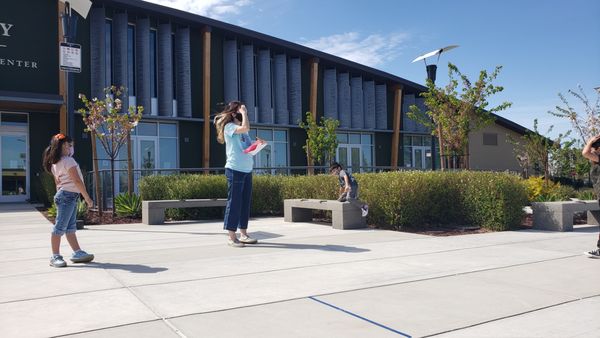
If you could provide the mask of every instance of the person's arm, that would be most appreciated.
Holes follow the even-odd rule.
[[[600,135],[597,135],[596,137],[590,138],[584,147],[582,151],[582,155],[586,158],[596,163],[600,162],[600,159],[598,155],[593,152],[592,151],[592,144],[598,140],[600,139]]]
[[[239,110],[238,112],[242,117],[242,121],[241,125],[237,127],[234,133],[237,134],[244,134],[249,132],[250,128],[249,122],[247,114],[247,110],[245,106],[246,105],[242,105]]]
[[[342,173],[344,180],[345,185],[344,188],[344,192],[349,192],[351,189],[349,179],[349,177],[345,171],[342,171]]]
[[[93,202],[86,190],[85,186],[81,179],[79,175],[78,167],[76,166],[72,166],[72,167],[68,169],[68,173],[71,179],[74,183],[83,197],[85,201],[89,208],[93,207]]]

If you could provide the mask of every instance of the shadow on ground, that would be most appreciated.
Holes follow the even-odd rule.
[[[84,268],[94,268],[110,270],[121,270],[128,271],[132,273],[138,273],[143,274],[156,273],[163,272],[169,269],[162,267],[152,267],[144,265],[138,264],[127,264],[109,263],[95,262],[91,262],[83,265],[69,265],[69,267]]]
[[[328,244],[324,245],[306,244],[279,243],[260,242],[258,244],[252,245],[248,245],[245,247],[252,247],[273,248],[309,250],[318,250],[336,252],[342,252],[357,253],[371,251],[368,249],[360,248],[356,247],[340,245],[332,245]]]

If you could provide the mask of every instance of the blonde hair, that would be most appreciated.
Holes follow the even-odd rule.
[[[217,141],[221,144],[225,144],[224,133],[224,129],[225,125],[233,121],[233,113],[236,113],[243,104],[239,101],[233,101],[228,103],[224,110],[215,116],[214,121],[215,126],[217,134]]]

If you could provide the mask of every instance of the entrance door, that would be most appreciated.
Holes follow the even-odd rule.
[[[412,149],[413,168],[418,169],[431,169],[432,165],[431,152],[431,147],[427,146],[413,146]]]
[[[29,147],[28,143],[27,120],[27,116],[22,114],[11,114],[1,113],[2,121],[0,124],[0,174],[1,178],[0,185],[0,202],[23,202],[29,199],[29,178],[28,151]],[[21,115],[20,119],[24,119],[24,124],[19,121],[14,123],[10,122],[13,115]]]
[[[140,137],[138,136],[136,140],[136,145],[135,156],[134,160],[136,165],[134,166],[142,170],[142,176],[151,175],[155,173],[154,169],[156,169],[158,164],[157,159],[157,142],[156,138],[152,138]]]

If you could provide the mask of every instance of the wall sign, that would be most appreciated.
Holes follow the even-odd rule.
[[[42,0],[28,0],[26,1],[0,1],[0,90],[22,92],[53,94],[58,94],[59,74],[57,68],[59,61],[57,46],[58,36],[58,1]]]

